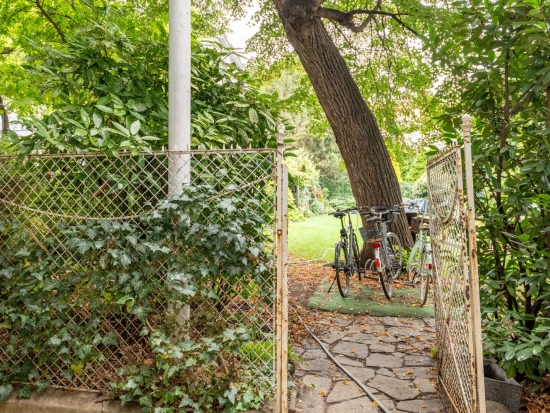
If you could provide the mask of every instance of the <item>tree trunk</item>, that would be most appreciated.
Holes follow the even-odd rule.
[[[0,108],[2,123],[1,135],[3,135],[7,133],[9,129],[9,121],[7,109],[2,98],[2,96],[0,96]]]
[[[320,0],[274,0],[274,4],[283,23],[287,37],[299,57],[301,62],[311,81],[320,103],[324,110],[335,136],[336,141],[346,166],[351,186],[357,205],[375,206],[380,205],[399,205],[402,201],[399,185],[391,160],[375,117],[367,106],[345,62],[321,19],[313,16]],[[404,212],[392,229],[399,237],[405,247],[412,247],[412,239]]]

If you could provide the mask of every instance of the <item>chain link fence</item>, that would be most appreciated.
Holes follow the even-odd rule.
[[[428,160],[427,168],[427,179],[430,207],[430,233],[432,246],[434,267],[434,287],[439,376],[440,387],[449,410],[459,413],[478,413],[478,395],[476,369],[476,354],[473,330],[473,322],[474,314],[471,307],[471,284],[468,255],[467,233],[468,229],[464,200],[461,152],[459,146],[451,146]]]
[[[276,250],[277,153],[272,149],[250,149],[177,152],[158,152],[135,155],[126,152],[115,157],[98,154],[35,155],[24,157],[0,156],[0,220],[17,219],[29,240],[41,246],[44,239],[50,239],[49,245],[55,245],[55,250],[47,249],[47,254],[72,265],[78,265],[78,257],[65,247],[70,239],[60,228],[96,221],[106,225],[140,225],[140,216],[168,197],[173,188],[174,180],[213,187],[220,196],[230,195],[243,200],[257,213],[267,217],[262,233],[266,251],[274,255]],[[57,348],[43,346],[32,354],[15,351],[24,339],[16,330],[0,327],[0,359],[14,365],[28,364],[50,380],[51,386],[98,392],[105,391],[119,370],[131,364],[143,364],[150,356],[147,338],[142,333],[144,327],[152,329],[162,324],[172,310],[160,295],[152,304],[157,314],[147,320],[147,326],[134,315],[106,308],[98,325],[89,326],[85,303],[75,295],[74,300],[66,303],[64,318],[70,326],[67,339],[78,340],[79,331],[95,328],[100,336],[114,335],[117,339],[108,345],[103,342],[95,343],[92,351],[99,355],[80,369],[80,373],[70,376],[65,373],[71,368]],[[195,341],[210,335],[210,325],[221,319],[228,326],[243,326],[260,332],[261,338],[243,352],[253,370],[253,379],[274,390],[276,369],[275,353],[276,333],[276,269],[273,265],[270,277],[264,278],[263,284],[251,289],[252,279],[243,277],[231,286],[231,293],[223,298],[202,298],[190,301],[190,338]],[[10,248],[10,240],[4,237],[0,251],[5,256],[6,249]],[[57,361],[44,364],[43,360],[53,357]],[[186,251],[173,251],[175,255]],[[29,377],[31,383],[37,380]]]

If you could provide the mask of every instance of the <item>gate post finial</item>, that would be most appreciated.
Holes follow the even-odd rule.
[[[468,114],[464,114],[462,117],[462,128],[465,134],[469,134],[471,130],[471,116]]]

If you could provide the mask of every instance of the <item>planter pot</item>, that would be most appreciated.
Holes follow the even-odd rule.
[[[513,379],[508,379],[504,370],[499,367],[493,360],[484,360],[484,372],[485,392],[486,400],[491,400],[499,403],[507,407],[511,413],[518,413],[521,399],[522,387],[518,382]]]

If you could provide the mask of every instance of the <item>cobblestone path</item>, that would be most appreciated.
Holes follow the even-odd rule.
[[[328,313],[315,325],[315,334],[324,344],[329,346],[331,352],[346,369],[368,387],[371,392],[392,412],[429,413],[444,412],[444,406],[439,397],[436,385],[437,372],[434,361],[430,354],[435,345],[434,319],[429,318],[425,319],[334,315]],[[294,345],[293,350],[303,360],[298,363],[294,376],[298,389],[293,395],[289,410],[298,413],[377,413],[381,411],[354,382],[344,375],[314,340],[307,339],[300,345]]]

